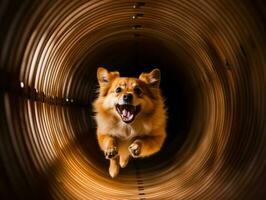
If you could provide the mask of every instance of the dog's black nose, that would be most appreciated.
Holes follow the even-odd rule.
[[[127,103],[131,103],[133,98],[133,95],[129,93],[128,94],[124,94],[123,97],[124,102]]]

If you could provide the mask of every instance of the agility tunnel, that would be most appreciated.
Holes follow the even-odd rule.
[[[104,199],[133,199],[224,200],[259,200],[266,199],[266,39],[266,5],[264,0],[198,0],[153,0],[78,0],[39,1],[29,0],[1,0],[0,5],[0,96],[0,199]],[[113,179],[108,175],[108,163],[98,146],[95,134],[96,127],[91,104],[96,97],[97,84],[96,71],[100,65],[112,70],[119,70],[123,76],[137,76],[142,72],[147,72],[156,67],[160,68],[162,75],[161,89],[168,109],[167,139],[160,153],[146,159],[131,160],[127,168],[121,170],[119,176]]]

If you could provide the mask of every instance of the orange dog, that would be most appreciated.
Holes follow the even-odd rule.
[[[127,164],[130,156],[134,158],[142,157],[146,157],[156,153],[160,150],[166,137],[166,114],[164,106],[164,102],[159,88],[160,80],[160,73],[159,69],[155,69],[149,73],[142,73],[138,78],[120,77],[119,72],[109,72],[104,68],[100,67],[97,72],[97,76],[100,87],[99,90],[99,95],[93,105],[96,113],[97,131],[97,137],[99,145],[105,154],[106,159],[110,160],[109,174],[112,178],[118,175],[120,167],[124,168]]]

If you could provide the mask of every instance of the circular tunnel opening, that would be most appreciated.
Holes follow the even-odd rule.
[[[96,70],[98,66],[103,66],[112,71],[119,71],[122,76],[137,77],[143,72],[148,72],[157,67],[161,70],[162,76],[160,89],[161,88],[167,110],[168,119],[167,126],[167,138],[161,152],[149,158],[139,160],[139,164],[145,169],[160,163],[171,163],[174,157],[173,155],[177,154],[185,143],[189,133],[189,129],[192,123],[196,104],[195,102],[197,97],[196,84],[193,78],[193,73],[188,69],[193,63],[192,61],[188,62],[186,61],[185,52],[183,52],[181,57],[177,50],[170,49],[162,41],[150,38],[146,36],[134,36],[134,34],[130,40],[119,41],[113,44],[108,45],[101,49],[97,49],[94,59],[95,59],[93,66],[90,63],[92,59],[91,57],[86,58],[86,55],[80,66],[81,67],[91,66],[88,70],[88,74],[95,73],[94,79],[86,79],[87,81],[91,81],[95,88],[93,91],[97,90],[98,84],[96,80]],[[91,91],[89,91],[92,100],[96,98],[97,94]],[[92,116],[94,111],[90,110],[90,112]],[[96,137],[92,141],[97,142]]]

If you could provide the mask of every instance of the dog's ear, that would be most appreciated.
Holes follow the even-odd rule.
[[[142,73],[139,77],[139,79],[143,81],[150,86],[154,88],[158,88],[160,84],[161,74],[159,69],[157,68],[155,69],[154,69],[149,73]]]
[[[118,71],[110,72],[106,69],[102,67],[99,67],[97,71],[97,78],[100,85],[101,86],[105,86],[109,85],[110,81],[111,81],[115,78],[119,77],[120,75]]]

